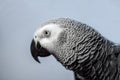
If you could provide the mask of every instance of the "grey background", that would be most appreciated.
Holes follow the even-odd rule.
[[[51,56],[46,58],[39,58],[41,62],[41,64],[39,64],[33,60],[33,59],[30,53],[30,44],[33,37],[34,32],[38,27],[40,24],[50,19],[62,17],[68,17],[85,23],[93,27],[108,39],[116,43],[116,44],[120,43],[120,1],[118,0],[58,0],[7,0],[0,0],[0,80],[73,80],[74,78],[72,71],[66,70],[61,64],[57,62],[55,58]]]

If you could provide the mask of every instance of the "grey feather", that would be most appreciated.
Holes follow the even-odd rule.
[[[64,32],[59,36],[58,41],[56,45],[55,52],[60,54],[53,54],[58,61],[62,63],[62,65],[69,69],[73,71],[75,75],[75,80],[120,80],[120,46],[115,44],[102,36],[99,32],[95,30],[91,27],[83,23],[73,20],[66,18],[61,18],[59,19],[51,20],[42,25],[50,24],[51,23],[60,25],[60,27],[65,28]]]

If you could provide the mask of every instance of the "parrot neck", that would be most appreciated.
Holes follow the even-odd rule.
[[[108,80],[106,79],[113,80],[119,80],[118,77],[115,76],[118,76],[117,60],[115,55],[113,51],[114,51],[114,49],[111,44],[112,43],[106,42],[104,43],[106,44],[96,44],[100,47],[97,46],[95,49],[95,52],[93,49],[93,53],[92,51],[88,53],[91,53],[86,59],[82,60],[80,58],[75,61],[70,65],[65,67],[67,68],[74,71],[75,72],[75,76],[77,76],[81,78],[80,80],[105,80],[103,79]],[[94,56],[94,57],[91,56],[95,55]]]

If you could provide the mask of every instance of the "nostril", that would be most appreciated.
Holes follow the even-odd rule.
[[[37,36],[34,37],[37,38]]]

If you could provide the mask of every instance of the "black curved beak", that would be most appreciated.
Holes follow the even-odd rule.
[[[34,38],[31,43],[31,47],[30,48],[32,57],[39,63],[41,62],[39,61],[38,56],[42,57],[46,57],[50,55],[50,54],[47,50],[42,47],[41,46],[39,42],[35,43]]]

